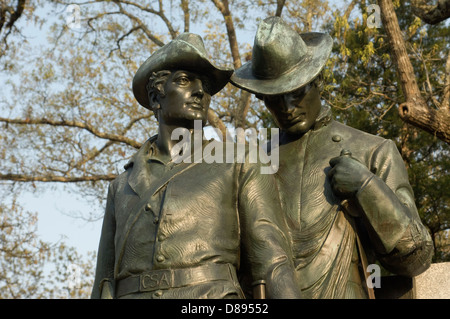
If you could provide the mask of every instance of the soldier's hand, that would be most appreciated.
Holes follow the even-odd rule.
[[[338,196],[345,199],[353,197],[363,185],[365,181],[373,175],[367,167],[351,156],[350,151],[342,151],[340,156],[332,158],[329,162],[332,168],[328,173],[328,177],[330,180],[333,192]]]

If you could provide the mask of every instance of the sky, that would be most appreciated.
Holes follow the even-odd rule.
[[[76,247],[79,253],[85,255],[89,251],[96,251],[99,243],[102,221],[87,221],[76,217],[70,216],[71,212],[91,211],[89,205],[81,199],[66,191],[57,185],[57,190],[45,190],[34,193],[26,193],[20,197],[20,202],[24,209],[34,212],[38,212],[38,234],[41,239],[47,242],[54,243],[62,240],[69,246]]]

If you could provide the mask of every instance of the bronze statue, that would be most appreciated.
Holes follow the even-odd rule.
[[[184,128],[192,137],[196,134],[195,121],[205,124],[211,97],[228,83],[232,70],[218,68],[208,59],[201,36],[189,33],[184,33],[154,53],[138,70],[133,81],[133,91],[138,103],[153,111],[159,123],[158,135],[151,137],[125,166],[126,170],[110,184],[98,254],[97,266],[92,298],[244,298],[236,273],[242,263],[248,271],[247,275],[258,288],[264,282],[268,298],[299,298],[300,294],[290,248],[286,223],[280,211],[281,206],[273,175],[260,173],[260,164],[230,162],[174,161],[174,156],[184,152],[174,151],[179,139],[173,139],[174,130]],[[209,143],[205,140],[200,147],[204,149]]]
[[[303,298],[367,298],[372,296],[373,290],[367,289],[365,277],[367,263],[374,263],[378,260],[388,271],[404,276],[416,276],[429,267],[432,254],[432,242],[429,234],[421,222],[414,201],[413,194],[402,158],[393,142],[349,127],[333,120],[329,107],[321,103],[320,94],[322,83],[321,72],[330,54],[333,41],[329,35],[321,33],[309,33],[299,34],[293,30],[279,17],[269,17],[259,25],[254,42],[252,59],[232,74],[231,82],[238,87],[251,92],[264,101],[281,131],[279,154],[280,167],[276,175],[283,207],[290,229],[295,266],[299,276]]]

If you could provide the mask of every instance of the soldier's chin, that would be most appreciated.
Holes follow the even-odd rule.
[[[283,130],[292,135],[302,135],[306,133],[311,127],[307,121],[301,121],[297,122],[292,124],[293,125],[285,124],[284,124],[280,126]]]
[[[193,112],[185,117],[187,118],[185,119],[190,120],[194,120],[192,121],[201,120],[203,124],[204,125],[205,125],[207,121],[207,113],[205,112]]]

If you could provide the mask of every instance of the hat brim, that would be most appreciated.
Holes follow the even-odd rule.
[[[300,34],[308,49],[306,54],[303,59],[288,72],[278,77],[271,79],[265,79],[254,77],[252,70],[252,61],[248,62],[234,72],[230,80],[232,84],[240,88],[255,94],[270,95],[276,95],[289,93],[298,89],[311,82],[322,70],[331,53],[333,42],[332,37],[325,33],[312,32]]]
[[[175,40],[162,47],[157,51],[142,64],[134,76],[132,85],[134,95],[137,101],[143,106],[150,109],[150,105],[146,86],[152,73],[164,70],[183,70],[205,75],[207,79],[208,93],[212,96],[218,92],[228,83],[233,71],[233,70],[216,66],[200,51],[196,47],[185,41],[179,40]]]

